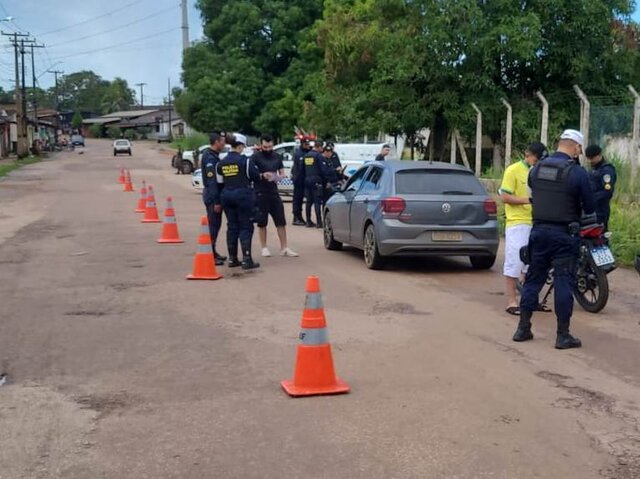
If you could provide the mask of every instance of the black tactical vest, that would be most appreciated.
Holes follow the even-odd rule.
[[[246,187],[250,187],[251,182],[247,175],[247,159],[246,157],[235,152],[230,152],[224,159],[219,161],[217,169],[219,174],[223,180],[224,188],[233,189]]]
[[[303,162],[306,180],[314,179],[318,179],[321,177],[320,170],[320,161],[318,157],[318,153],[312,150],[306,153],[303,157]]]
[[[569,176],[571,169],[576,166],[573,162],[567,161],[562,164],[550,164],[546,161],[541,161],[531,172],[530,184],[532,192],[533,216],[534,222],[568,224],[575,221],[579,221],[581,214],[578,198],[570,191]]]

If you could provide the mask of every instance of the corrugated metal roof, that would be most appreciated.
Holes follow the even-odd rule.
[[[128,118],[140,116],[159,111],[160,110],[132,110],[130,111],[121,111],[108,114],[103,116],[102,118]]]
[[[92,118],[83,120],[83,124],[105,124],[119,121],[120,120],[118,117],[112,118],[100,117],[98,118]]]

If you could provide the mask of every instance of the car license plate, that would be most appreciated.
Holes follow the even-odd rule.
[[[613,255],[609,247],[605,246],[601,246],[603,247],[598,247],[591,249],[591,253],[596,265],[600,267],[611,264],[615,262]]]
[[[432,241],[442,241],[457,242],[462,241],[462,232],[444,232],[438,231],[440,232],[432,232]]]

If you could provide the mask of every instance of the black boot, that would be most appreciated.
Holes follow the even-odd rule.
[[[292,224],[296,226],[305,226],[306,224],[306,222],[299,216],[295,216]]]
[[[214,255],[216,266],[223,265],[224,263],[228,258],[225,256],[218,253],[214,251]]]
[[[243,270],[248,270],[258,268],[260,267],[260,263],[254,262],[251,256],[252,255],[245,255],[242,262],[242,266],[241,264]]]
[[[230,268],[238,267],[242,265],[238,259],[237,248],[237,242],[235,248],[229,248],[229,261],[227,266]]]
[[[567,333],[558,334],[556,339],[555,348],[558,349],[565,350],[563,349],[580,348],[582,345],[581,340],[577,338],[566,332]]]
[[[532,312],[528,311],[520,310],[520,320],[516,331],[513,337],[513,341],[520,342],[531,340],[534,338],[533,334],[531,331],[531,322]]]

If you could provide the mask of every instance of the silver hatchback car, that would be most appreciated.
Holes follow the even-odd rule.
[[[484,187],[470,170],[461,166],[437,162],[384,161],[365,164],[350,178],[341,191],[334,194],[324,207],[324,246],[330,250],[339,250],[344,242],[363,250],[366,266],[372,269],[382,269],[386,258],[396,256],[468,256],[475,269],[490,269],[494,264],[499,244],[496,202],[488,195]]]

